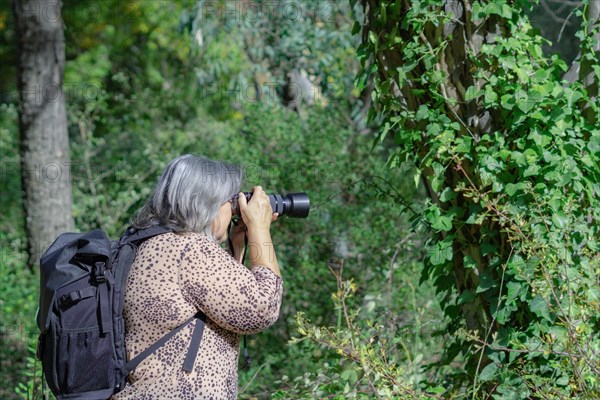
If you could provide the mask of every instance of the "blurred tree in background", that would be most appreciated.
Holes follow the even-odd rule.
[[[28,267],[32,269],[37,266],[44,249],[60,233],[73,230],[74,226],[71,209],[72,205],[72,192],[70,179],[62,179],[62,169],[70,167],[70,155],[65,104],[62,87],[65,61],[64,48],[64,35],[60,7],[57,3],[36,0],[32,1],[20,0],[14,2],[14,10],[17,44],[17,85],[19,92],[19,109],[21,180],[23,187],[23,204],[27,242]]]

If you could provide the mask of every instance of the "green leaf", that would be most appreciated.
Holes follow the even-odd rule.
[[[525,157],[522,152],[516,151],[512,151],[510,156],[513,162],[519,166],[526,166],[527,164]]]
[[[479,377],[480,380],[485,382],[486,381],[491,381],[495,376],[498,370],[498,366],[494,363],[490,363],[480,372]]]
[[[502,170],[503,168],[502,164],[500,163],[495,159],[492,156],[486,155],[481,159],[480,164],[490,171],[493,171],[491,172]]]
[[[475,86],[471,86],[466,90],[465,97],[465,101],[471,101],[476,99],[480,97],[483,93],[484,92],[480,89],[475,87]]]
[[[439,231],[448,231],[452,229],[452,216],[442,215],[440,208],[436,206],[432,206],[426,213],[426,217],[432,228]]]
[[[412,60],[408,62],[401,67],[405,74],[406,74],[413,70],[418,64],[416,61]]]
[[[473,269],[473,270],[477,269],[477,263],[474,258],[468,255],[467,255],[463,257],[463,264],[466,269]]]
[[[416,187],[418,187],[421,179],[421,170],[417,168],[416,168],[414,173],[413,178],[415,186]]]
[[[497,322],[500,324],[504,325],[508,321],[510,316],[515,309],[516,311],[516,307],[506,305],[495,312],[495,317]],[[495,309],[495,306],[491,307]]]
[[[535,165],[531,165],[524,171],[523,176],[525,177],[534,176],[538,173],[540,169],[539,165],[533,164]]]
[[[453,191],[450,187],[446,187],[442,192],[440,195],[440,200],[443,202],[447,202],[452,200],[457,197],[457,193]]]
[[[427,106],[428,105],[422,105],[420,106],[415,116],[416,120],[418,121],[423,120],[427,120],[429,116],[429,110]]]
[[[525,96],[516,101],[517,106],[522,112],[526,114],[530,111],[532,110],[535,105],[535,104],[527,95],[523,95]]]
[[[536,163],[538,159],[538,155],[535,150],[531,149],[532,148],[528,148],[524,150],[523,155],[527,164],[529,165],[536,164]]]
[[[446,240],[436,243],[434,247],[430,250],[429,254],[430,262],[434,265],[440,265],[444,264],[448,261],[452,260],[453,256],[452,246],[452,242],[447,240],[447,237]]]
[[[518,192],[523,190],[525,188],[525,184],[524,182],[520,182],[516,184],[510,183],[506,184],[505,189],[507,194],[512,197],[513,196]]]
[[[370,41],[375,45],[377,46],[378,42],[378,38],[375,33],[371,30],[368,35],[369,41]]]
[[[455,152],[460,153],[470,153],[471,151],[472,143],[473,139],[469,136],[460,136],[462,137],[457,138],[455,142]],[[466,157],[470,159],[470,156],[464,156]]]
[[[504,18],[508,19],[512,18],[512,11],[511,7],[507,4],[502,4],[501,8],[501,12],[500,15]]]
[[[340,374],[340,378],[345,381],[347,381],[352,384],[356,383],[358,379],[356,371],[353,369],[349,369],[344,371]]]
[[[486,291],[492,288],[497,286],[497,281],[493,278],[491,273],[489,270],[485,270],[480,274],[480,278],[479,285],[476,290],[476,293],[481,293]]]
[[[494,92],[494,90],[492,86],[488,85],[485,89],[485,95],[484,99],[486,104],[494,104],[496,103],[498,99],[498,95]]]
[[[569,88],[565,88],[565,96],[567,100],[568,109],[569,108],[573,108],[574,104],[579,100],[583,98],[583,94],[579,91],[575,91]]]
[[[530,303],[530,310],[534,313],[539,317],[551,321],[551,318],[548,309],[547,304],[543,297],[538,294]]]
[[[473,15],[477,18],[481,18],[485,17],[484,10],[480,2],[479,1],[475,1],[473,4]]]
[[[437,394],[439,394],[438,395],[443,393],[447,390],[443,387],[437,386],[439,387],[429,388],[426,390],[428,393]]]
[[[377,142],[380,143],[384,140],[388,133],[391,128],[391,125],[389,121],[387,122],[385,122],[383,129],[380,134]],[[372,147],[375,147],[375,143],[374,146]]]
[[[561,212],[557,212],[552,214],[552,221],[555,226],[560,229],[563,229],[567,227],[568,223],[568,219],[566,215],[565,215]]]
[[[514,96],[511,94],[506,94],[501,97],[501,105],[504,109],[511,110],[513,109],[515,103]]]
[[[460,305],[472,302],[475,296],[472,291],[468,290],[465,290],[459,297],[457,301],[457,305]]]
[[[433,223],[432,222],[432,227],[435,229],[443,231],[450,231],[452,228],[452,219],[449,217],[445,216],[441,215],[443,216],[439,216],[437,220]]]
[[[517,281],[511,281],[507,283],[507,296],[506,303],[509,304],[514,302],[517,298],[522,296],[523,294],[527,292],[527,288],[524,284]]]
[[[565,386],[569,384],[569,376],[565,375],[563,375],[563,376],[556,380],[556,385],[561,386]]]

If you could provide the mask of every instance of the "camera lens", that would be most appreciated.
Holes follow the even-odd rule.
[[[274,213],[279,213],[279,215],[285,215],[294,218],[305,218],[308,216],[310,209],[310,203],[308,195],[303,192],[301,193],[291,193],[287,195],[274,194],[269,196],[272,208]]]
[[[305,218],[308,216],[310,209],[310,201],[308,195],[304,191],[299,193],[291,193],[286,195],[274,194],[269,195],[270,202],[273,212],[293,218]],[[232,211],[233,215],[240,216],[237,195],[232,198]],[[248,202],[250,200],[253,194],[251,192],[243,192]]]

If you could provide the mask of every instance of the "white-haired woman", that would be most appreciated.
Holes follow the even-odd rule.
[[[189,372],[182,369],[197,320],[189,324],[135,368],[125,389],[115,395],[115,399],[235,399],[237,395],[240,335],[258,332],[273,324],[278,317],[282,294],[282,281],[270,235],[270,223],[278,217],[272,211],[268,197],[259,186],[255,187],[250,202],[240,192],[242,176],[240,167],[186,154],[171,161],[162,175],[153,194],[134,220],[134,227],[142,229],[157,225],[170,228],[173,232],[159,235],[145,241],[140,247],[130,271],[125,293],[126,348],[129,360],[142,352],[164,335],[179,326],[199,311],[206,315],[206,324],[193,366]],[[218,244],[227,239],[232,214],[231,200],[237,193],[242,222],[232,234],[233,254],[227,252]],[[241,264],[245,240],[247,234],[250,269]]]

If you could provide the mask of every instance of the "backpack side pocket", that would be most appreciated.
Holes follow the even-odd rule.
[[[109,398],[115,386],[114,371],[110,366],[113,362],[113,340],[112,331],[102,335],[98,326],[84,331],[79,330],[63,329],[57,336],[57,372],[58,380],[65,393],[82,393],[107,389]]]

